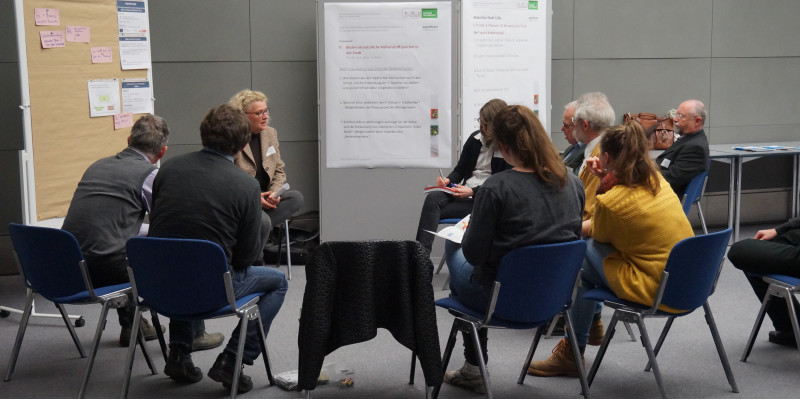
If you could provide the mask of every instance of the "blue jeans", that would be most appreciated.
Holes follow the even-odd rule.
[[[578,344],[582,348],[586,346],[594,314],[600,311],[602,305],[594,300],[584,299],[583,295],[586,291],[596,287],[609,287],[608,281],[603,270],[603,259],[617,249],[609,244],[595,241],[591,238],[587,240],[587,249],[582,268],[583,271],[581,283],[578,290],[577,297],[570,310],[570,315]]]
[[[451,291],[450,295],[471,309],[485,313],[489,303],[489,295],[481,285],[472,278],[474,267],[465,259],[460,244],[448,240],[445,245],[445,255],[450,277],[449,287]],[[471,335],[464,332],[463,337],[465,346],[464,353],[466,361],[473,365],[478,365],[478,356],[474,349]],[[484,361],[488,364],[488,356],[487,347],[488,341],[487,328],[478,331],[478,338],[482,350]]]
[[[281,271],[270,267],[256,266],[250,266],[245,271],[232,271],[232,281],[234,294],[237,299],[256,292],[266,292],[257,303],[265,335],[267,335],[272,322],[282,306],[288,287],[288,283]],[[192,323],[186,321],[170,320],[170,346],[178,345],[186,349],[191,349],[191,344],[194,336]],[[251,366],[261,352],[258,340],[258,331],[254,321],[249,321],[244,349],[243,362]],[[235,355],[238,349],[240,329],[238,323],[231,335],[224,351]]]

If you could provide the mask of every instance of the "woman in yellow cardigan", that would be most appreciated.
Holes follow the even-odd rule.
[[[693,235],[693,231],[681,207],[680,201],[648,155],[649,144],[639,123],[631,122],[614,127],[602,137],[600,144],[600,156],[587,158],[587,167],[601,179],[594,208],[593,218],[583,222],[583,236],[590,236],[583,268],[583,281],[575,303],[570,310],[581,355],[582,361],[596,301],[582,299],[582,293],[592,287],[603,286],[609,288],[620,298],[642,304],[652,304],[663,271],[670,251],[677,242]],[[541,376],[577,376],[575,359],[567,342],[562,340],[547,360],[532,362],[527,372]]]

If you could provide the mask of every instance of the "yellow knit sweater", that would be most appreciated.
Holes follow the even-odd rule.
[[[669,254],[674,245],[682,239],[693,236],[693,230],[682,209],[680,202],[668,183],[660,176],[660,191],[654,197],[648,188],[617,185],[604,194],[596,196],[596,202],[589,235],[598,241],[612,244],[617,249],[603,260],[604,271],[611,288],[616,295],[623,299],[646,305],[653,303],[659,282]],[[671,312],[678,312],[667,305],[662,305],[660,309]]]
[[[591,219],[595,201],[597,189],[600,184],[600,179],[590,171],[588,167],[586,167],[579,173],[579,178],[583,184],[585,193],[585,205],[583,215],[583,220]],[[588,157],[598,157],[600,153],[600,147],[598,143]]]

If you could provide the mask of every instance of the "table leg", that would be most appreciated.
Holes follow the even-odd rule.
[[[741,205],[742,187],[741,183],[743,162],[743,157],[737,157],[736,165],[737,163],[736,172],[736,196],[735,194],[736,202],[735,206],[734,227],[733,236],[735,242],[739,240],[740,216]]]

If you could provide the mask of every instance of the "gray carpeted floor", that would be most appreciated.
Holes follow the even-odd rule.
[[[731,393],[701,310],[676,321],[658,358],[668,396],[679,398],[779,398],[798,397],[794,386],[800,361],[797,350],[768,343],[766,335],[772,326],[766,319],[749,360],[746,364],[739,361],[759,305],[742,274],[726,262],[717,290],[710,302],[741,393]],[[0,384],[0,398],[68,398],[77,396],[86,361],[81,359],[60,319],[32,318],[12,380]],[[423,398],[425,394],[421,370],[417,369],[415,385],[408,385],[410,352],[394,341],[387,331],[381,330],[376,338],[371,341],[342,348],[329,355],[325,361],[335,371],[351,369],[354,387],[341,388],[334,384],[320,386],[312,395],[318,398]],[[515,383],[532,337],[532,331],[491,331],[489,336],[490,368],[495,398],[581,398],[578,379],[527,377],[523,386]],[[647,358],[639,342],[630,342],[621,324],[591,390],[591,396],[598,398],[651,398],[660,396],[651,373],[643,371]],[[298,321],[305,283],[304,267],[296,265],[285,304],[274,322],[268,337],[269,354],[275,373],[297,369],[297,343]],[[141,353],[137,352],[130,394],[132,398],[220,398],[228,396],[228,391],[208,378],[191,385],[177,385],[163,374],[149,375]],[[126,350],[117,346],[119,327],[113,311],[107,325],[89,385],[87,397],[114,398],[120,395]],[[253,377],[255,389],[240,398],[302,398],[301,393],[285,391],[277,387],[268,387],[263,363],[258,360],[254,366],[245,368],[245,372]],[[14,314],[0,321],[0,374],[5,375],[20,317]],[[20,277],[0,277],[0,306],[22,307],[24,291]],[[76,330],[86,349],[91,344],[100,309],[93,306],[68,306],[69,312],[83,314],[87,325]],[[229,334],[236,321],[232,318],[207,321],[207,331]],[[205,372],[214,363],[218,350],[194,353],[194,363]],[[443,347],[453,318],[444,310],[437,310],[440,339]],[[480,398],[484,397],[444,384],[440,398]],[[447,276],[446,268],[432,280],[436,298],[447,296],[449,292],[440,290]],[[542,340],[534,359],[547,358],[557,339]],[[148,348],[160,372],[165,364],[156,342],[148,342]],[[449,367],[457,369],[464,361],[460,336]],[[665,320],[647,320],[649,332],[654,342]],[[55,307],[44,299],[36,303],[38,312],[55,312]],[[587,363],[592,363],[597,347],[589,347],[586,355]],[[744,228],[742,237],[751,237],[756,227]],[[603,314],[605,322],[611,318],[607,309]]]

